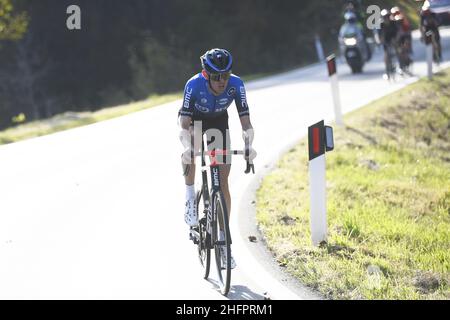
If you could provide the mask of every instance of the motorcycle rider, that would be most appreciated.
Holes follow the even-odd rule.
[[[357,26],[361,30],[363,38],[363,42],[366,48],[365,48],[368,57],[367,60],[371,60],[372,54],[371,49],[367,41],[368,33],[369,29],[365,28],[365,13],[361,9],[361,1],[350,0],[346,4],[343,11],[343,16],[345,21],[349,23],[349,19],[353,19],[353,14],[355,18]]]
[[[426,33],[430,31],[434,33],[437,45],[438,55],[439,60],[442,60],[442,54],[438,19],[435,13],[431,12],[429,2],[425,0],[425,2],[421,9],[420,16],[420,21],[421,41],[424,42],[425,37]]]
[[[359,3],[351,0],[347,2],[344,8],[343,12],[344,20],[345,18],[345,14],[349,12],[351,12],[355,14],[356,18],[358,23],[362,25],[364,24],[364,15],[359,9]]]
[[[351,11],[347,11],[344,16],[345,22],[341,27],[339,34],[339,41],[342,53],[344,50],[345,46],[344,42],[344,38],[348,35],[354,35],[357,40],[357,43],[363,43],[363,45],[359,46],[364,57],[366,62],[371,59],[371,53],[370,48],[366,41],[361,24],[357,20],[355,13]]]

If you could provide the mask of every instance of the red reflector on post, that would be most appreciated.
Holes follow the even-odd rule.
[[[319,122],[308,128],[308,133],[309,155],[309,159],[310,161],[324,154],[325,152],[325,129],[324,122],[323,120]]]
[[[315,155],[319,154],[320,152],[320,132],[318,127],[314,127],[316,128],[313,128],[313,151]]]
[[[335,74],[336,74],[337,70],[336,65],[336,58],[334,54],[333,54],[327,57],[327,64],[328,72],[330,77]]]

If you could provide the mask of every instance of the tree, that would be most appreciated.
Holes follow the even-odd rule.
[[[16,40],[20,39],[25,32],[27,28],[28,21],[27,20],[27,16],[25,12],[19,13],[14,13],[14,9],[13,0],[0,0],[0,40]]]

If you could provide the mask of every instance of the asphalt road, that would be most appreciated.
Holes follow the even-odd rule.
[[[324,118],[329,123],[333,118],[331,91],[324,64],[311,66],[246,84],[247,94],[256,135],[254,145],[259,154],[255,161],[256,176],[243,175],[245,162],[235,158],[231,174],[233,254],[238,265],[232,273],[232,287],[228,298],[221,296],[216,285],[214,267],[209,281],[202,279],[195,246],[188,239],[188,229],[183,220],[185,190],[179,160],[180,148],[176,119],[180,101],[95,124],[0,147],[0,299],[188,299],[201,300],[224,299],[263,299],[266,294],[272,299],[316,299],[320,297],[281,273],[265,250],[254,223],[253,193],[263,175],[268,172],[280,155],[307,133],[308,126]],[[384,68],[380,50],[360,75],[352,75],[346,65],[338,64],[343,113],[348,112],[417,80],[415,76],[392,83],[381,79]],[[241,131],[236,111],[233,105],[230,109],[230,126],[233,148],[242,148]],[[416,40],[414,73],[418,76],[426,75],[423,46]],[[443,30],[444,60],[449,60],[450,30]],[[257,235],[258,243],[248,242],[248,235]]]

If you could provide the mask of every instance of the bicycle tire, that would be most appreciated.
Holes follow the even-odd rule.
[[[211,251],[209,243],[211,235],[207,233],[206,222],[206,218],[203,214],[204,210],[204,203],[202,200],[202,194],[203,194],[202,190],[199,190],[196,195],[197,207],[197,215],[199,218],[198,230],[199,234],[199,241],[197,245],[198,255],[200,263],[203,269],[203,278],[206,279],[209,277],[211,257]]]
[[[389,80],[394,80],[395,82],[396,69],[395,54],[396,56],[395,48],[389,46],[387,55],[386,68],[386,72]]]
[[[212,196],[212,207],[214,220],[213,223],[213,240],[215,252],[215,257],[219,282],[219,286],[222,294],[226,296],[230,290],[231,276],[231,237],[229,227],[228,213],[222,191],[215,191]],[[222,267],[222,262],[220,252],[220,246],[225,245],[226,255],[226,265]],[[223,222],[224,239],[223,244],[219,240],[220,223],[221,219]]]

